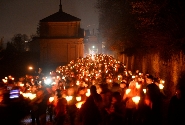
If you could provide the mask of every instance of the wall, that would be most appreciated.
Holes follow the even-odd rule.
[[[79,32],[80,22],[75,22],[76,21],[72,22],[49,22],[41,23],[41,29],[40,31],[41,37],[52,37],[50,38],[55,37],[77,37],[79,36]]]
[[[72,60],[75,60],[80,57],[83,57],[83,40],[82,38],[80,39],[40,39],[40,46],[41,50],[40,53],[40,61],[43,63],[68,63]]]
[[[128,70],[135,71],[135,70],[139,70],[145,74],[147,73],[151,74],[156,77],[159,77],[165,80],[165,86],[164,90],[168,97],[170,97],[175,94],[175,88],[178,82],[179,77],[180,79],[180,75],[184,70],[185,72],[185,54],[184,54],[181,52],[177,53],[179,54],[171,55],[171,59],[170,59],[167,61],[163,61],[160,57],[159,53],[151,54],[147,54],[144,56],[134,56],[128,57],[125,55],[120,55],[118,59],[126,64],[128,68]]]

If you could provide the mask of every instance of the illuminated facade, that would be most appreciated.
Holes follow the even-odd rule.
[[[59,11],[41,20],[40,21],[40,35],[39,39],[40,47],[40,61],[43,65],[44,64],[46,63],[59,65],[60,64],[66,64],[70,62],[72,60],[74,60],[78,58],[83,57],[84,53],[83,50],[84,50],[83,46],[85,45],[83,44],[84,36],[83,29],[80,28],[80,23],[81,19],[78,18],[66,13],[62,11],[62,6],[60,3],[60,6]]]

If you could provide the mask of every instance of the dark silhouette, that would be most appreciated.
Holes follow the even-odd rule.
[[[176,89],[176,91],[175,95],[171,98],[168,110],[168,121],[169,125],[185,125],[185,85],[184,87],[185,80],[184,73],[182,73],[181,77],[178,82]]]
[[[119,92],[114,92],[112,95],[112,99],[111,104],[108,109],[107,107],[106,109],[107,113],[106,116],[107,121],[106,119],[106,125],[122,125],[124,122],[124,117],[125,105],[120,101],[122,100],[121,95]]]
[[[35,123],[35,119],[37,124],[38,125],[45,125],[46,123],[46,113],[47,105],[48,97],[45,91],[43,90],[45,89],[39,89],[36,94],[37,94],[37,97],[30,103],[31,107],[31,111],[32,123],[34,125]]]
[[[83,104],[80,112],[81,118],[83,125],[97,125],[101,123],[101,116],[100,111],[97,105],[97,101],[98,103],[101,99],[101,97],[98,93],[97,95],[96,88],[95,86],[91,86],[90,90],[91,94],[87,99],[85,103]]]
[[[146,92],[145,100],[147,105],[150,109],[149,114],[151,116],[147,117],[150,118],[147,120],[151,122],[149,123],[152,125],[161,125],[162,123],[162,97],[159,87],[154,83],[153,82],[153,76],[149,75],[146,79],[146,81],[148,85],[146,87],[147,91]]]
[[[67,100],[64,98],[59,98],[57,104],[55,108],[55,125],[64,125],[65,120],[67,112],[66,105],[67,107]]]

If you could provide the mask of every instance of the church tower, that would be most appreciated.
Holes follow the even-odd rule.
[[[58,66],[60,65],[64,65],[68,63],[72,60],[76,60],[78,58],[83,57],[84,53],[84,42],[83,44],[84,37],[84,33],[83,29],[80,28],[80,23],[81,19],[66,13],[62,10],[62,5],[60,0],[59,11],[47,17],[40,20],[40,35],[39,39],[40,47],[40,60],[41,64],[46,64]]]

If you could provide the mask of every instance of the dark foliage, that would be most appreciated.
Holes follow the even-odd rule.
[[[29,42],[26,42],[25,44],[25,40],[27,40],[26,35],[17,34],[12,38],[12,42],[8,42],[5,50],[4,48],[3,50],[0,54],[0,57],[2,57],[0,60],[0,67],[1,71],[0,74],[0,78],[4,78],[6,76],[11,75],[17,78],[24,76],[26,74],[32,74],[32,76],[35,72],[35,70],[38,66],[39,57],[39,53],[35,51],[34,52],[27,49],[28,47],[29,49]],[[35,67],[36,68],[32,71],[29,71],[27,67],[31,65]]]
[[[135,54],[139,52],[143,54],[142,55],[148,52],[160,52],[161,57],[165,60],[170,58],[170,56],[176,52],[184,51],[185,37],[184,30],[185,32],[185,8],[184,10],[185,2],[182,0],[133,0],[97,0],[97,7],[99,10],[100,16],[99,20],[101,24],[99,24],[102,36],[106,38],[107,46],[113,50],[119,52],[125,53],[131,55],[129,49],[136,50],[131,54]]]

